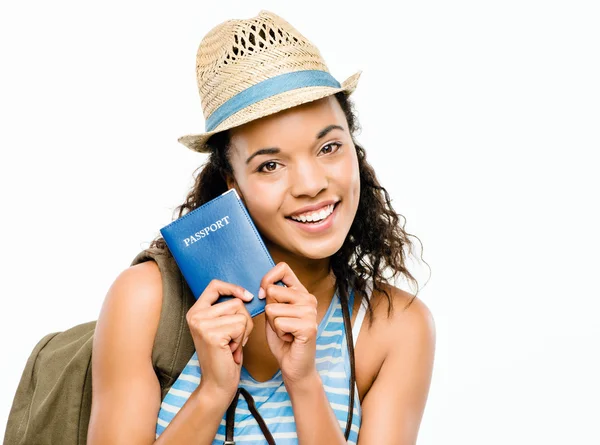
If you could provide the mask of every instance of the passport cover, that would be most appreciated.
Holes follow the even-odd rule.
[[[265,301],[258,298],[260,283],[265,274],[275,265],[255,225],[235,189],[231,189],[160,229],[162,235],[177,264],[196,299],[198,299],[213,278],[241,286],[251,292],[255,297],[249,302],[244,302],[249,313],[253,317],[264,312]],[[215,304],[237,297],[229,296],[221,296]],[[279,280],[278,285],[286,286]]]

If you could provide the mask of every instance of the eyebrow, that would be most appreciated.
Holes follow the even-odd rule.
[[[246,161],[246,165],[249,164],[252,159],[256,156],[270,154],[277,154],[281,152],[280,148],[276,147],[272,147],[268,148],[263,148],[257,151],[248,157]],[[331,130],[338,129],[344,131],[345,129],[339,125],[333,124],[329,125],[318,132],[316,136],[316,141],[326,136]]]

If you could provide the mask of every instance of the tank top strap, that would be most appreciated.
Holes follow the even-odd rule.
[[[367,302],[363,300],[360,305],[357,314],[352,331],[353,344],[356,349],[356,344],[365,315],[366,314]],[[369,278],[366,283],[366,287],[365,292],[366,299],[370,299],[370,297],[372,290],[372,282]],[[350,300],[350,317],[352,317],[352,310],[354,302],[354,293],[352,290]]]

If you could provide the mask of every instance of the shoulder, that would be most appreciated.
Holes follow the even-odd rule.
[[[159,323],[162,303],[162,289],[160,271],[152,260],[126,268],[118,275],[108,290],[97,321],[93,342],[92,365],[97,387],[108,387],[122,385],[126,379],[142,375],[152,377],[152,368],[151,355]]]
[[[149,442],[153,440],[156,423],[156,414],[159,410],[161,399],[161,389],[152,361],[152,350],[158,328],[162,303],[162,281],[160,271],[154,261],[148,261],[128,267],[118,275],[108,290],[96,325],[92,356],[92,400],[88,433],[88,443],[114,443],[116,437],[131,437],[135,435]],[[116,424],[113,419],[121,419]]]
[[[119,273],[110,287],[107,294],[105,303],[115,304],[121,306],[137,305],[142,304],[151,310],[159,308],[162,301],[162,278],[157,264],[153,261],[147,261],[131,266]],[[144,310],[144,307],[138,307],[139,310]]]
[[[125,334],[132,335],[147,348],[151,349],[158,326],[162,303],[162,280],[159,268],[154,261],[147,261],[129,267],[120,272],[108,290],[99,316],[97,329],[100,336],[104,333],[114,336],[121,336]]]
[[[380,283],[379,287],[386,292],[374,290],[370,299],[373,307],[374,319],[378,340],[385,346],[386,356],[391,352],[397,352],[399,344],[418,341],[424,347],[434,345],[436,332],[433,314],[425,303],[415,295],[386,283]]]
[[[146,261],[141,263],[131,266],[123,270],[116,278],[109,291],[130,291],[131,298],[156,298],[162,296],[162,283],[160,271],[155,261]]]
[[[377,371],[373,382],[363,400],[364,421],[361,425],[361,438],[367,443],[375,442],[381,437],[396,437],[396,443],[416,443],[417,435],[428,395],[432,374],[435,346],[435,325],[431,312],[423,302],[414,295],[390,285],[379,285],[388,293],[374,291],[371,298],[374,313],[372,343],[381,348],[381,363]]]

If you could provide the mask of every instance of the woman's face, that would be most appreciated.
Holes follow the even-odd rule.
[[[264,240],[272,254],[291,254],[312,259],[328,258],[341,247],[349,231],[357,211],[360,194],[360,181],[357,156],[344,113],[334,95],[286,110],[249,123],[231,130],[231,161],[235,177],[228,180],[229,188],[236,187]],[[317,205],[317,213],[309,212],[310,218],[315,220],[327,215],[330,208],[329,203],[335,204],[332,214],[320,223],[296,222],[290,217],[301,212],[304,207]]]

